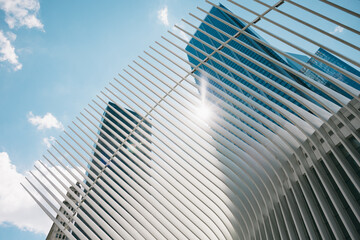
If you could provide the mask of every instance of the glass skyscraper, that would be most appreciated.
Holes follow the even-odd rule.
[[[265,97],[267,101],[271,101],[293,113],[293,111],[283,104],[259,88],[256,84],[259,84],[264,87],[285,98],[300,107],[306,110],[306,108],[295,100],[289,95],[282,92],[270,84],[263,80],[263,76],[268,78],[290,90],[296,94],[307,98],[302,92],[298,91],[293,87],[269,71],[262,68],[241,55],[241,53],[253,58],[272,70],[283,75],[307,88],[301,79],[273,63],[264,57],[258,54],[250,48],[256,49],[270,58],[278,61],[290,67],[285,58],[281,56],[271,49],[254,40],[250,37],[243,34],[238,35],[236,39],[251,47],[246,47],[235,40],[230,40],[226,46],[220,49],[220,52],[228,55],[225,57],[218,53],[214,53],[214,49],[210,47],[218,48],[221,44],[220,41],[225,42],[229,40],[229,36],[234,36],[238,31],[225,24],[227,23],[241,29],[245,27],[245,24],[225,12],[229,10],[224,6],[220,4],[219,7],[225,10],[223,11],[215,7],[210,10],[210,15],[207,15],[204,20],[207,23],[201,23],[199,27],[201,29],[195,32],[194,36],[187,47],[189,61],[195,66],[205,60],[206,64],[202,64],[194,73],[198,76],[195,80],[199,87],[201,94],[206,94],[205,92],[212,94],[215,98],[208,96],[206,99],[216,103],[219,99],[225,102],[230,103],[208,86],[210,85],[223,92],[262,115],[267,117],[261,112],[238,97],[238,92],[250,98],[276,114],[280,115],[277,111],[270,107],[264,102],[253,96],[258,95]],[[240,84],[256,92],[251,94],[229,80],[230,78],[234,79]],[[263,40],[258,34],[249,27],[244,31],[253,37]],[[214,78],[219,80],[236,91],[236,95],[217,82]],[[219,61],[205,59],[207,54],[213,54],[213,58]],[[248,114],[239,109],[238,110],[250,117]],[[240,66],[237,62],[244,64],[246,66]],[[239,50],[239,53],[233,50]]]
[[[142,119],[140,115],[135,112],[131,110],[127,110],[128,112],[118,107],[116,104],[109,102],[109,106],[105,109],[103,121],[101,127],[102,132],[99,133],[100,137],[96,145],[96,150],[99,152],[94,152],[94,157],[101,160],[101,163],[109,165],[111,170],[111,165],[115,165],[121,169],[116,163],[113,159],[115,155],[116,150],[123,141],[125,139],[127,139],[124,148],[132,152],[135,147],[134,141],[140,144],[149,150],[150,139],[139,132],[139,130],[133,130],[144,139],[146,140],[142,141],[131,132],[137,124],[140,124],[140,128],[150,135],[149,131],[142,126],[146,125],[151,128],[151,124],[145,119],[141,124],[139,123]],[[125,150],[119,149],[120,154],[126,157],[124,158],[130,159],[129,154]],[[92,162],[101,169],[104,166],[101,166],[95,161]],[[116,142],[109,140],[114,138]],[[135,118],[130,116],[131,113]],[[108,145],[112,145],[111,149]],[[122,171],[123,174],[127,172]],[[146,154],[143,151],[142,154]],[[149,159],[151,157],[147,156]]]

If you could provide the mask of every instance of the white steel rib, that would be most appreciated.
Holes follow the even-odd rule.
[[[335,3],[321,0],[318,4],[342,12],[343,16],[327,16],[298,1],[282,0],[272,5],[262,0],[253,0],[260,8],[253,8],[244,1],[227,0],[235,12],[206,0],[212,10],[197,9],[207,17],[203,18],[190,13],[193,22],[184,19],[165,37],[126,69],[96,96],[43,157],[49,165],[40,161],[23,186],[30,195],[51,219],[55,228],[68,239],[360,239],[360,73],[354,66],[360,67],[358,61],[339,48],[328,47],[325,37],[359,54],[358,44],[327,31],[321,26],[288,10],[286,6],[306,11],[305,16],[314,16],[341,27],[355,35],[360,35],[360,30],[341,22],[344,17],[360,18],[359,13]],[[308,57],[307,62],[260,38],[255,30],[260,31]],[[287,38],[288,33],[320,49],[314,54],[301,44]],[[299,28],[309,29],[325,38],[313,38],[302,34]],[[271,24],[285,31],[283,35],[273,31],[261,23]],[[238,8],[256,17],[250,20],[236,12]],[[271,12],[280,15],[284,20],[273,18]],[[291,25],[285,19],[289,19],[297,24]]]

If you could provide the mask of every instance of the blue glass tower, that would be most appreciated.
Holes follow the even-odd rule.
[[[334,69],[317,60],[311,57],[307,62],[308,64],[337,79],[358,90],[360,90],[360,85],[341,73]],[[343,61],[320,47],[315,54],[317,56],[341,68],[342,68],[355,75],[360,76],[360,72]],[[299,71],[305,75],[315,80],[316,81],[321,83],[335,91],[351,99],[351,96],[335,85],[319,75],[304,67]],[[317,91],[311,87],[313,91],[319,92]]]
[[[194,73],[197,75],[196,82],[199,86],[200,92],[204,89],[210,94],[225,102],[229,102],[209,88],[209,84],[221,91],[223,91],[228,95],[245,105],[249,107],[266,117],[266,116],[242,100],[237,96],[221,86],[212,79],[209,75],[219,80],[235,90],[243,94],[276,114],[281,115],[275,110],[262,101],[237,86],[227,79],[228,77],[236,80],[242,85],[246,86],[253,90],[258,94],[284,108],[292,113],[293,111],[248,81],[240,77],[238,72],[248,77],[279,95],[285,98],[303,109],[307,109],[290,96],[273,87],[262,79],[238,64],[239,61],[253,70],[290,90],[296,94],[307,98],[303,93],[298,91],[293,87],[270,72],[265,70],[237,53],[228,47],[229,46],[239,51],[260,62],[275,71],[283,75],[307,88],[303,81],[296,76],[288,72],[250,49],[240,44],[234,40],[229,41],[228,46],[223,47],[220,51],[237,60],[237,62],[231,60],[216,52],[213,57],[234,70],[230,71],[212,59],[205,60],[205,54],[200,51],[211,54],[215,51],[204,44],[196,38],[192,38],[186,49],[189,53],[188,56],[189,60],[192,64],[197,65],[204,60],[212,67],[202,64]],[[228,26],[219,20],[220,19],[240,29],[245,28],[245,24],[224,11],[215,7],[210,10],[210,14],[205,17],[204,21],[208,23],[202,23],[199,27],[202,31],[199,30],[195,32],[194,36],[216,48],[220,47],[221,43],[206,35],[206,33],[223,42],[229,40],[229,36],[224,35],[221,30],[233,37],[238,31]],[[286,60],[271,49],[263,45],[244,34],[240,34],[237,39],[253,48],[286,65],[293,68]],[[250,28],[248,28],[244,31],[256,38],[263,40],[257,33]],[[220,8],[229,11],[224,6],[220,4]],[[220,71],[225,77],[218,73],[215,71]],[[214,29],[212,26],[222,30]],[[250,117],[249,115],[242,111],[245,114]]]

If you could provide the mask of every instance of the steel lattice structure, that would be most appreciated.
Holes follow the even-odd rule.
[[[220,11],[229,21],[203,9],[199,9],[215,22],[222,23],[223,29],[190,13],[203,27],[198,27],[188,21],[182,21],[198,33],[192,34],[183,27],[176,26],[178,32],[191,38],[191,41],[170,31],[172,39],[162,37],[165,43],[158,42],[143,57],[111,83],[89,106],[48,152],[44,157],[50,165],[43,164],[25,188],[68,239],[316,239],[360,239],[360,127],[359,76],[260,26],[260,21],[266,21],[358,67],[358,62],[344,55],[341,51],[327,47],[326,43],[304,36],[285,22],[277,22],[267,15],[273,12],[284,16],[355,51],[360,51],[359,46],[345,40],[283,10],[285,4],[342,27],[353,34],[359,35],[359,31],[342,23],[333,16],[326,16],[292,0],[282,0],[273,5],[257,0],[266,10],[259,13],[238,2],[228,0],[233,7],[238,7],[256,16],[251,22],[223,7],[207,1],[215,11]],[[260,31],[312,58],[314,62],[323,64],[351,80],[355,85],[349,84],[318,68],[309,62],[304,62],[257,37],[248,28]],[[281,59],[292,61],[321,78],[326,84],[298,71]],[[360,14],[325,0],[321,3],[358,19]],[[197,113],[203,101],[214,114],[205,119]],[[253,52],[254,56],[239,50],[240,46]],[[203,79],[211,83],[200,89]],[[269,53],[283,56],[276,59]],[[248,42],[240,39],[245,36]]]

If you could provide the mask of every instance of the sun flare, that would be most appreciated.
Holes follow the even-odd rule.
[[[212,112],[209,106],[205,104],[201,104],[196,110],[196,114],[199,115],[197,116],[203,120],[209,119],[211,116]]]

